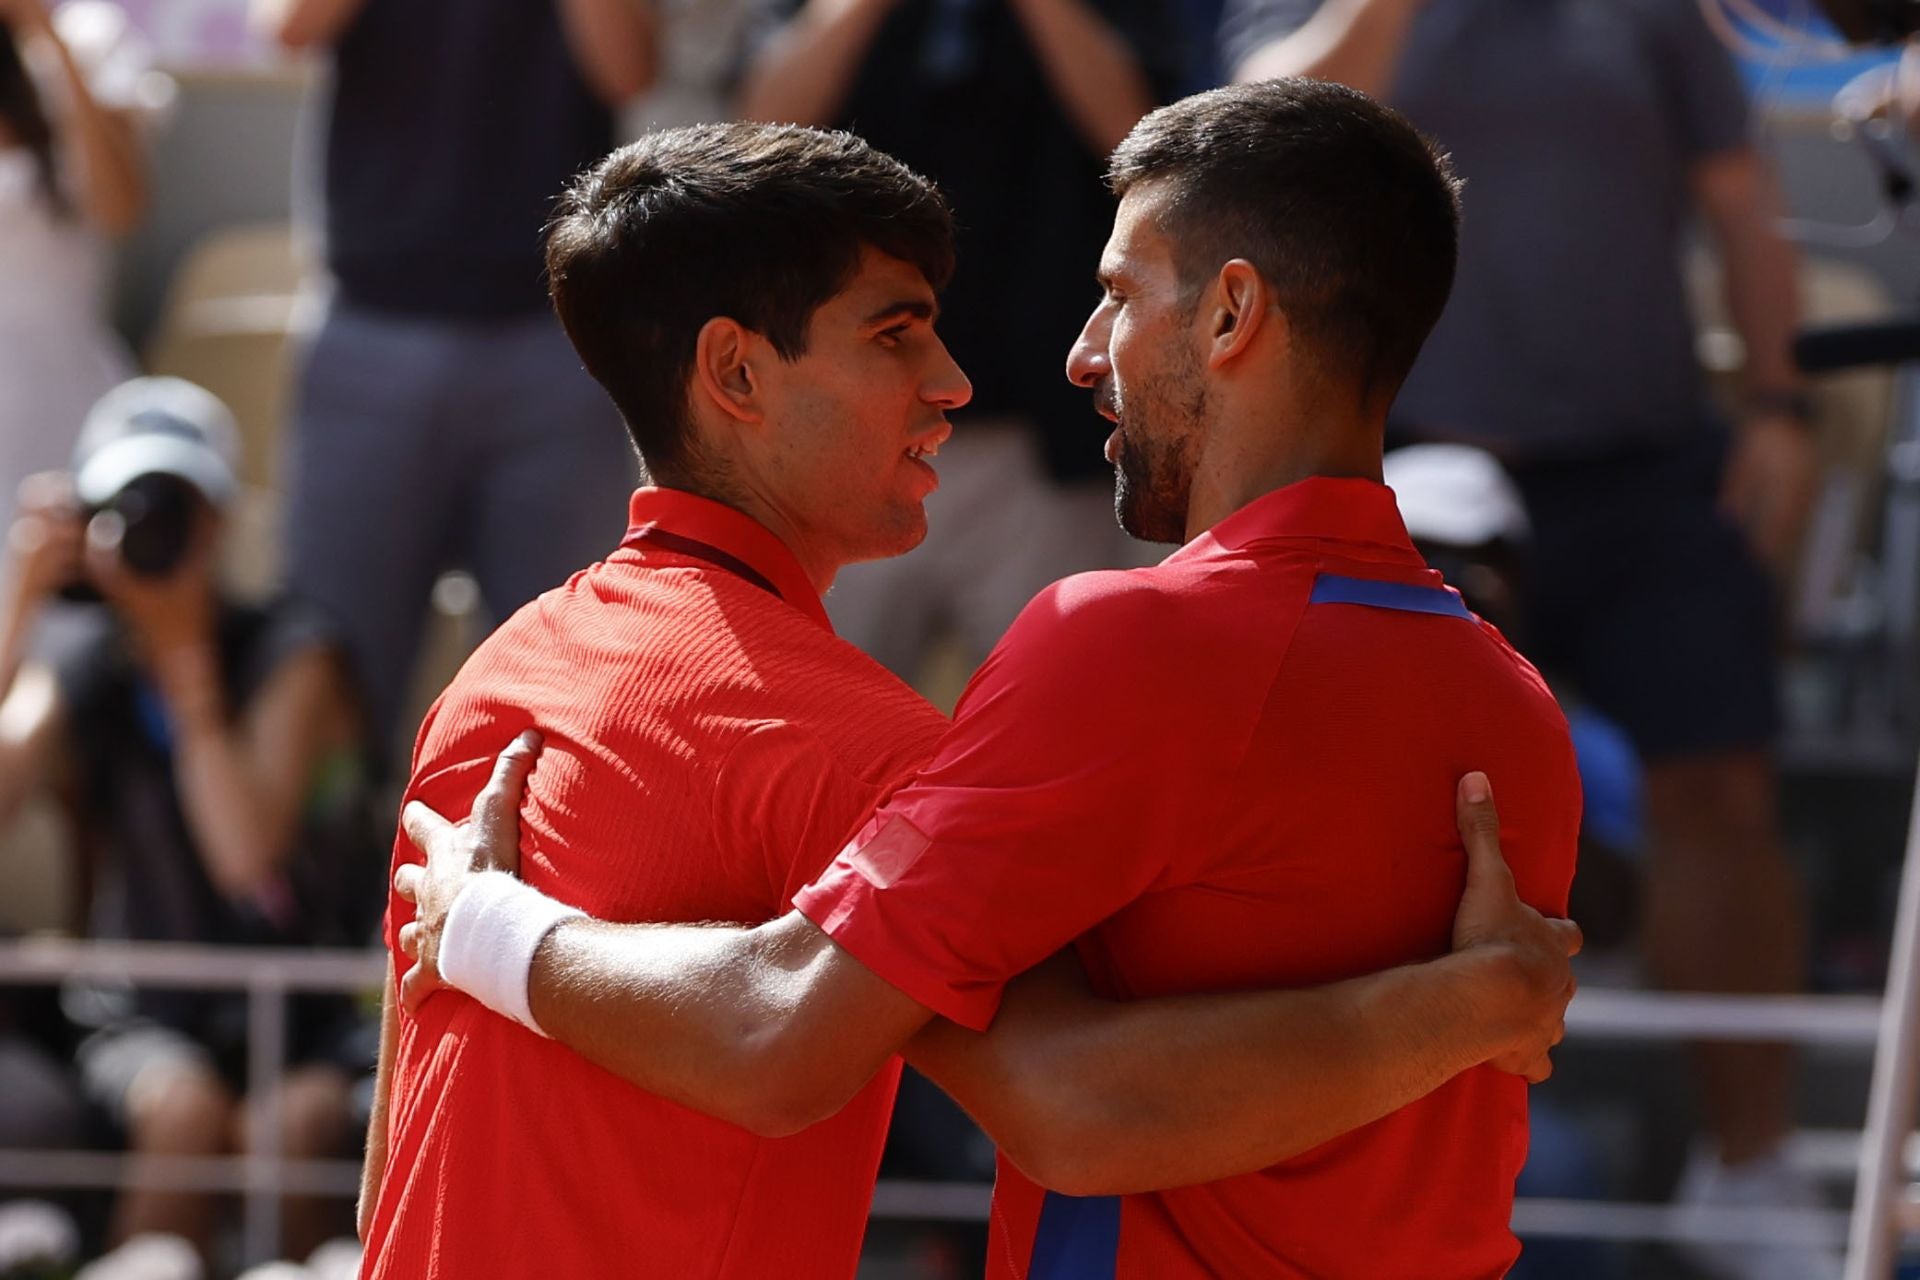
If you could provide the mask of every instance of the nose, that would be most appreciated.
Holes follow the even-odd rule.
[[[1078,387],[1092,389],[1110,370],[1108,345],[1111,323],[1104,303],[1091,314],[1069,352],[1065,370],[1068,380]]]
[[[922,391],[922,400],[945,411],[960,408],[971,400],[973,392],[971,382],[942,342],[937,339],[938,352]]]

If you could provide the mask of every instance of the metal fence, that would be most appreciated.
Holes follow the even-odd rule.
[[[384,956],[374,952],[253,949],[29,939],[0,945],[0,986],[56,984],[71,979],[103,980],[150,987],[245,991],[249,1004],[249,1082],[276,1080],[283,1071],[288,996],[302,992],[364,992],[377,989],[384,977]],[[353,1160],[298,1160],[280,1155],[279,1120],[266,1089],[249,1091],[257,1148],[235,1158],[139,1157],[87,1151],[0,1150],[0,1186],[83,1187],[154,1185],[241,1195],[243,1246],[249,1264],[278,1255],[280,1197],[289,1193],[353,1195],[360,1168]],[[1880,1030],[1881,1002],[1869,997],[1711,996],[1620,991],[1584,988],[1568,1012],[1568,1040],[1655,1042],[1709,1039],[1790,1041],[1871,1053]],[[1514,1228],[1521,1236],[1641,1241],[1840,1242],[1847,1237],[1844,1211],[1691,1207],[1592,1201],[1524,1199],[1515,1205]],[[875,1189],[875,1218],[934,1221],[985,1221],[991,1190],[983,1185],[885,1180]]]

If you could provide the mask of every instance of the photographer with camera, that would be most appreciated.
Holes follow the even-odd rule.
[[[230,945],[360,944],[368,937],[381,889],[354,695],[334,640],[307,610],[284,600],[259,608],[223,597],[214,574],[225,506],[235,491],[236,432],[229,412],[205,390],[173,378],[141,378],[110,391],[87,415],[71,474],[45,473],[29,480],[8,542],[12,573],[0,630],[0,675],[8,684],[0,715],[0,818],[8,817],[31,790],[62,772],[74,782],[78,844],[95,857],[90,927],[101,937]],[[85,1088],[139,1154],[216,1155],[246,1149],[242,1069],[246,1054],[246,998],[235,993],[89,991],[69,1002],[95,1030],[78,1053]],[[286,1077],[277,1083],[285,1151],[302,1156],[344,1154],[352,1143],[348,1092],[366,1054],[357,1011],[344,997],[295,1001]],[[137,1186],[119,1200],[115,1236],[161,1231],[183,1236],[205,1251],[211,1232],[212,1197]],[[329,1234],[328,1205],[293,1202],[286,1219],[289,1246],[301,1252]]]

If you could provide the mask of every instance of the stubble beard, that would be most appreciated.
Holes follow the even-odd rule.
[[[1186,540],[1193,467],[1188,451],[1204,420],[1207,408],[1206,389],[1195,368],[1148,379],[1134,399],[1140,410],[1132,415],[1116,402],[1120,436],[1116,474],[1115,509],[1118,521],[1126,533],[1145,542],[1179,544]]]

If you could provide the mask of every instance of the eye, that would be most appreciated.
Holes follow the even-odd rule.
[[[911,323],[901,323],[880,331],[876,336],[877,341],[884,347],[897,347],[906,336],[911,327]]]

